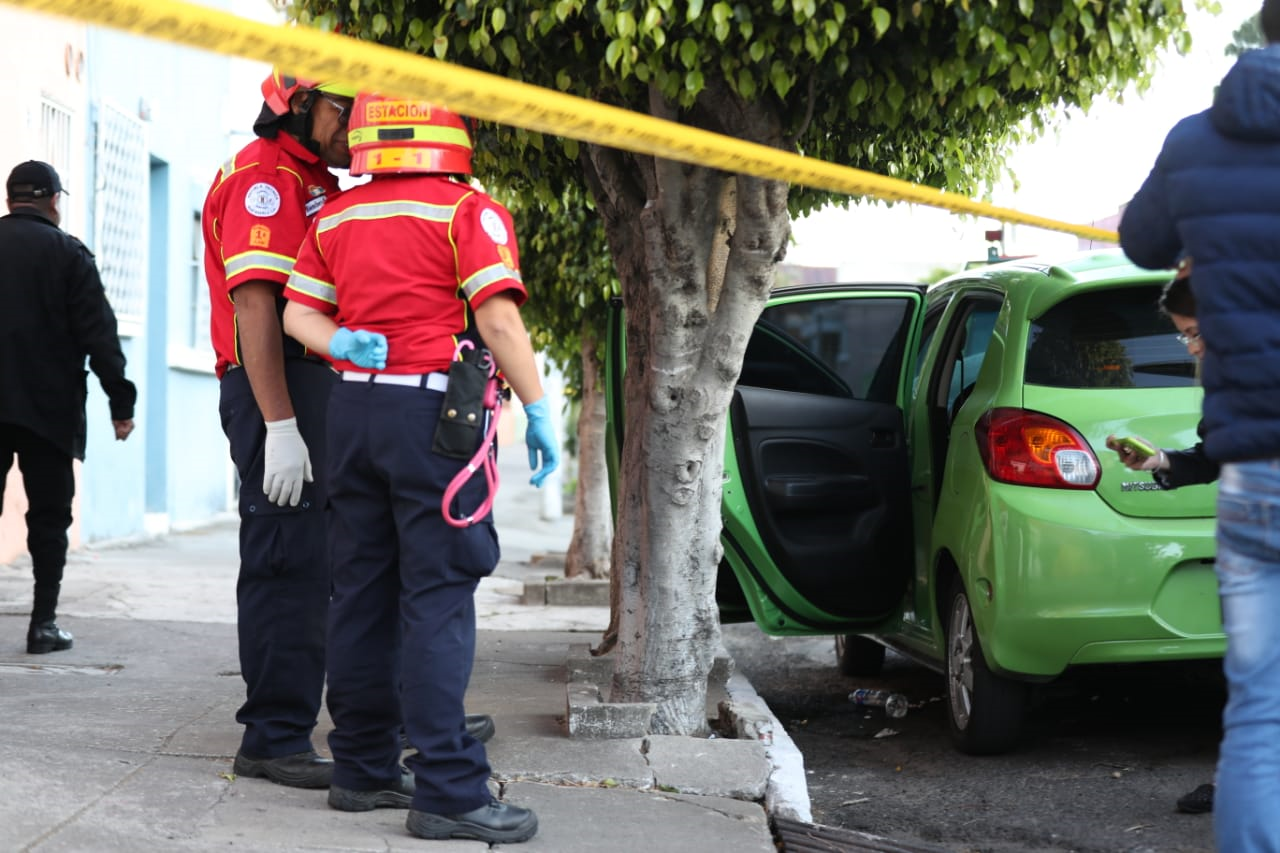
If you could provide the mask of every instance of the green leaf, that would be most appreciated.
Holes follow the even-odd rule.
[[[1034,10],[1034,0],[1018,0],[1018,5],[1020,13],[1025,17],[1029,18],[1032,17]]]
[[[625,44],[619,39],[615,39],[610,41],[605,51],[605,63],[610,69],[615,69],[621,56]]]
[[[703,8],[703,0],[690,0],[686,18],[686,22],[693,22],[701,17]]]
[[[373,16],[371,28],[375,36],[381,36],[387,32],[388,28],[388,20],[383,13],[378,13]]]
[[[892,22],[892,17],[889,11],[879,6],[874,6],[871,11],[871,16],[874,30],[877,38],[881,38],[888,30]]]
[[[503,55],[510,64],[517,67],[521,66],[521,57],[516,39],[510,35],[506,35],[500,40],[499,47]]]
[[[713,22],[717,27],[727,24],[732,14],[732,9],[727,2],[717,2],[712,6],[711,13]]]
[[[770,72],[770,82],[778,96],[784,99],[794,84],[794,76],[783,63],[775,61],[772,65]]]
[[[699,49],[698,43],[691,38],[686,38],[681,43],[679,47],[679,54],[681,63],[687,68],[693,68],[697,62]]]
[[[978,105],[981,109],[986,110],[997,97],[997,93],[995,89],[989,86],[980,86],[976,93],[976,97]]]
[[[499,6],[493,9],[490,17],[491,27],[494,33],[501,32],[505,26],[506,20],[506,11],[503,7]]]
[[[905,90],[896,80],[889,87],[885,93],[885,98],[891,107],[895,112],[900,111],[901,107],[906,95]]]
[[[753,62],[759,62],[764,58],[766,51],[766,44],[762,41],[753,41],[748,48],[748,55]]]
[[[704,80],[702,72],[698,70],[692,70],[685,75],[684,84],[684,88],[693,95],[699,94],[704,89]]]
[[[856,106],[866,101],[870,93],[870,90],[866,80],[860,77],[854,81],[850,88],[848,96],[848,100],[851,106]]]
[[[616,14],[615,25],[617,35],[622,38],[629,38],[635,35],[637,31],[636,23],[634,15],[629,11],[621,11]]]

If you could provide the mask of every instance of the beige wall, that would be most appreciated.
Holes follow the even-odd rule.
[[[85,129],[87,102],[85,27],[65,19],[0,7],[0,79],[10,82],[0,89],[0,114],[5,117],[6,132],[0,135],[0,173],[6,178],[13,165],[28,159],[49,159],[40,136],[42,98],[47,98],[72,113],[70,163],[55,163],[71,195],[63,200],[63,227],[71,233],[83,236],[92,194],[85,181]],[[7,478],[0,518],[0,562],[7,562],[25,552],[25,523],[26,501],[16,464]],[[72,547],[80,545],[78,520],[71,529]],[[75,464],[79,482],[79,463]]]

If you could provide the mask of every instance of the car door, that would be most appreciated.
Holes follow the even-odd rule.
[[[914,286],[830,286],[780,290],[771,298],[752,335],[730,411],[723,506],[725,558],[716,592],[725,618],[732,618],[734,607],[746,607],[762,629],[773,634],[815,634],[865,629],[892,614],[901,602],[910,573],[913,553],[908,453],[903,412],[912,377],[924,290]]]

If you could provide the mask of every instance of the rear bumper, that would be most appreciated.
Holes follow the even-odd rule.
[[[992,667],[1005,674],[1038,677],[1059,675],[1069,665],[1092,663],[1125,663],[1220,657],[1225,648],[1214,568],[1214,518],[1133,518],[1117,515],[1093,492],[1069,492],[997,485],[991,489],[992,511],[977,533],[995,546],[966,552],[985,555],[982,563],[962,568],[979,634]]]

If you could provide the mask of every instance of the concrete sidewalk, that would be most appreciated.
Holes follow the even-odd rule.
[[[230,774],[241,731],[233,716],[243,696],[235,638],[236,523],[231,517],[204,528],[141,542],[79,550],[69,557],[59,620],[77,638],[73,650],[41,656],[25,655],[24,639],[32,584],[25,558],[0,569],[0,850],[63,851],[221,850],[314,851],[482,850],[482,842],[428,842],[408,836],[399,809],[349,815],[328,809],[323,791],[303,791]],[[568,736],[566,692],[574,656],[597,641],[608,620],[607,607],[524,605],[526,586],[546,579],[539,558],[565,550],[572,531],[572,519],[540,520],[541,496],[529,486],[517,453],[507,453],[496,514],[503,550],[503,562],[477,593],[480,634],[467,711],[494,715],[498,733],[487,745],[497,795],[537,811],[540,827],[534,839],[510,849],[572,853],[579,851],[775,851],[769,814],[808,821],[809,805],[800,755],[749,684],[736,674],[728,680],[726,700],[736,713],[766,717],[760,740],[650,736],[604,740]],[[314,745],[327,754],[328,716],[322,716]]]

